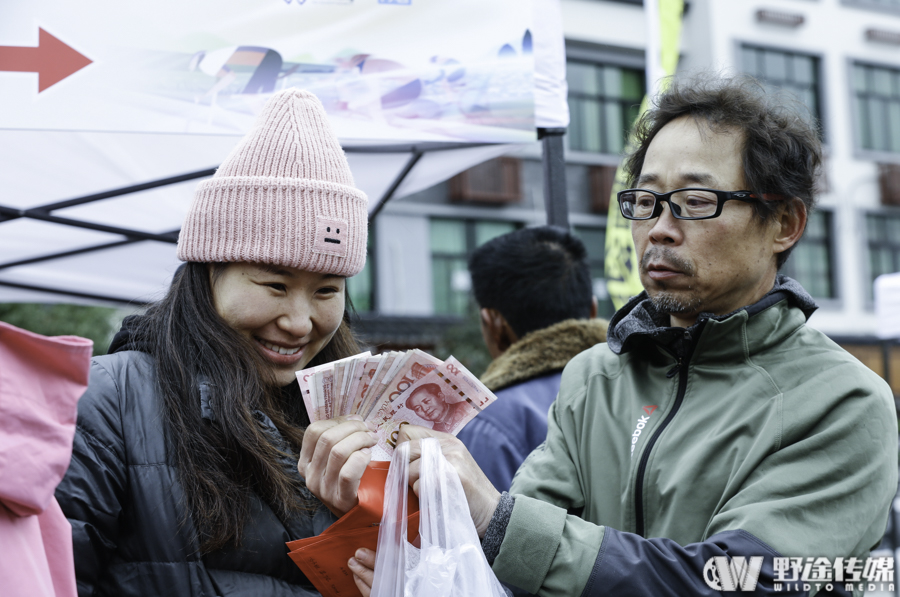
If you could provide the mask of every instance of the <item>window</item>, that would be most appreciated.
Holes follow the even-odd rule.
[[[882,205],[900,206],[900,164],[878,164],[880,197]]]
[[[858,142],[860,148],[881,151],[900,152],[900,70],[891,68],[860,64],[854,64],[853,69],[853,82],[856,101],[855,111]]]
[[[434,306],[434,313],[442,315],[464,315],[468,309],[471,286],[471,280],[467,266],[469,256],[474,249],[491,239],[516,229],[517,225],[511,222],[446,219],[432,219],[430,225]]]
[[[615,309],[606,289],[606,281],[604,275],[604,265],[606,232],[605,228],[598,228],[576,227],[572,231],[584,244],[587,251],[594,293],[598,301],[598,316],[608,319],[613,315]]]
[[[601,166],[590,166],[588,170],[590,197],[590,208],[593,213],[604,215],[608,214],[609,205],[612,200],[611,196],[614,185],[617,168],[613,166]]]
[[[873,283],[877,276],[888,273],[900,272],[900,214],[871,213],[866,215],[866,221],[869,255],[869,263],[870,283],[867,288],[868,296],[872,298]]]
[[[348,293],[356,311],[361,312],[368,312],[373,310],[374,306],[373,263],[374,257],[372,253],[373,243],[373,239],[372,230],[370,229],[367,242],[367,248],[366,263],[362,271],[358,274],[347,280]]]
[[[796,280],[815,298],[836,298],[836,293],[831,242],[833,214],[829,211],[820,210],[813,213],[808,222],[806,232],[794,249],[782,270],[784,274]]]
[[[566,137],[570,149],[577,151],[618,154],[623,151],[626,136],[639,112],[639,107],[645,93],[644,72],[641,70],[574,60],[569,60],[567,64],[568,98],[570,113],[570,123]]]
[[[844,4],[854,5],[867,8],[875,8],[900,9],[900,0],[843,0]]]
[[[758,79],[764,86],[784,90],[793,95],[806,106],[811,117],[818,123],[822,123],[819,82],[819,58],[809,55],[745,45],[741,48],[742,67],[744,72]]]
[[[477,165],[451,178],[449,182],[451,201],[470,202],[490,204],[504,204],[518,202],[521,198],[520,172],[521,160],[515,158],[501,157]]]

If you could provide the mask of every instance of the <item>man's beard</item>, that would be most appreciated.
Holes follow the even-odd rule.
[[[657,312],[668,314],[691,314],[700,311],[703,303],[702,299],[694,294],[690,293],[685,296],[680,296],[675,293],[663,290],[654,294],[647,293]]]
[[[662,288],[658,292],[647,289],[648,295],[657,312],[668,314],[687,314],[699,312],[703,304],[703,299],[695,294],[691,285],[685,291],[669,291],[664,281],[655,281],[656,285]],[[647,265],[651,260],[655,259],[688,276],[694,273],[693,264],[677,256],[674,252],[667,248],[653,247],[646,252],[642,258],[641,265],[642,272],[646,272]]]

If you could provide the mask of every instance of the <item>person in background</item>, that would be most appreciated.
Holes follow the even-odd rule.
[[[0,582],[3,597],[76,597],[76,590],[71,529],[53,494],[68,466],[72,451],[77,402],[88,385],[88,375],[93,342],[74,336],[46,337],[0,322]]]
[[[360,352],[348,325],[345,281],[364,267],[367,230],[367,199],[354,185],[349,166],[318,99],[309,92],[290,89],[272,96],[254,126],[211,178],[199,185],[179,238],[177,255],[186,264],[177,270],[167,295],[143,314],[127,319],[106,355],[93,359],[89,386],[79,405],[73,459],[56,495],[73,528],[78,595],[191,596],[263,595],[270,597],[319,595],[287,554],[286,542],[319,534],[347,509],[338,491],[358,482],[371,457],[363,450],[376,442],[361,420],[342,420],[346,440],[357,447],[343,454],[326,455],[331,468],[305,480],[295,468],[309,423],[294,372]]]
[[[546,438],[548,409],[558,394],[563,367],[576,355],[606,340],[607,321],[596,319],[597,309],[585,247],[579,239],[564,229],[543,226],[521,229],[495,238],[479,247],[471,256],[469,266],[475,298],[479,305],[483,338],[493,360],[481,380],[499,399],[467,424],[458,436],[474,456],[480,467],[499,491],[507,491],[519,464]]]

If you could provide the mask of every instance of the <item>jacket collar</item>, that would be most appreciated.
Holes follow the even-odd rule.
[[[572,319],[560,322],[548,327],[527,334],[491,363],[480,379],[490,390],[494,391],[553,372],[562,370],[575,355],[593,346],[606,340],[607,321],[601,319],[581,320]]]
[[[124,318],[120,328],[114,336],[108,349],[108,354],[124,351],[137,351],[150,353],[150,346],[142,334],[143,326],[145,322],[145,316],[141,315],[131,315]]]
[[[633,298],[615,314],[610,322],[607,341],[610,348],[616,354],[626,353],[647,342],[659,345],[676,355],[683,355],[688,348],[689,339],[699,337],[707,322],[725,322],[740,315],[742,320],[750,318],[786,299],[790,305],[800,309],[807,320],[818,307],[813,299],[798,282],[784,275],[778,275],[772,289],[758,302],[741,308],[731,313],[719,316],[715,316],[709,313],[701,313],[698,317],[697,322],[686,330],[682,328],[670,327],[668,314],[657,312],[645,291]]]

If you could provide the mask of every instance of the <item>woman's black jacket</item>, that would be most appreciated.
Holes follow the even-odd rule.
[[[161,405],[153,358],[143,352],[128,350],[93,359],[89,387],[80,401],[72,462],[55,495],[73,528],[75,563],[79,596],[106,595],[118,597],[141,596],[219,596],[276,597],[319,595],[287,555],[286,542],[319,534],[335,520],[323,506],[313,514],[301,514],[283,522],[265,502],[254,494],[252,513],[240,548],[226,548],[200,557],[195,529],[185,514],[185,495],[164,437]]]

